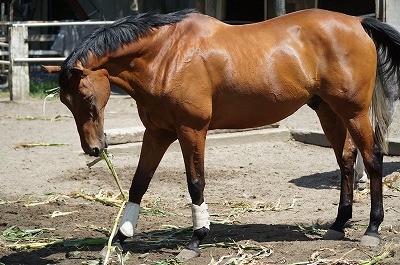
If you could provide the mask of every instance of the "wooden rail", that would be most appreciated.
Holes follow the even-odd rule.
[[[80,21],[76,22],[39,22],[17,23],[8,24],[0,23],[0,25],[7,25],[9,27],[8,34],[8,43],[0,42],[0,47],[4,48],[8,48],[8,51],[4,50],[0,50],[0,56],[8,56],[9,60],[0,60],[0,65],[5,65],[9,66],[8,75],[8,79],[10,91],[10,100],[18,101],[28,99],[30,90],[29,86],[29,63],[36,62],[61,62],[65,60],[65,57],[43,57],[37,58],[29,56],[54,56],[58,55],[55,51],[47,50],[29,50],[29,41],[54,41],[55,37],[51,35],[44,34],[36,36],[29,36],[28,31],[28,27],[46,27],[65,26],[88,25],[105,25],[113,23],[113,21],[87,21],[85,22]]]

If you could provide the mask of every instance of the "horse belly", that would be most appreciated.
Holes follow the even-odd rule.
[[[240,95],[236,94],[230,95],[224,95],[223,97],[214,99],[213,102],[212,117],[210,123],[209,129],[240,129],[257,127],[272,124],[281,120],[291,115],[303,105],[304,105],[308,97],[308,93],[292,93],[286,96],[272,94],[250,94]]]

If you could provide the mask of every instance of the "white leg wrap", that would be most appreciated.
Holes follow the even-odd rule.
[[[137,221],[139,216],[140,206],[139,204],[128,202],[125,207],[125,210],[123,216],[122,216],[119,230],[120,230],[122,234],[128,237],[132,237],[134,235],[135,229],[137,225]]]
[[[205,227],[208,229],[210,228],[210,223],[209,218],[208,207],[206,203],[204,202],[199,206],[192,204],[192,214],[193,226],[193,230],[195,230]]]

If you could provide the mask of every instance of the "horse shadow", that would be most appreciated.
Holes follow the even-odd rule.
[[[320,173],[317,173],[300,177],[295,179],[290,180],[289,182],[299,187],[314,189],[340,189],[340,170],[336,170],[332,171]],[[383,176],[386,176],[396,172],[400,173],[400,162],[385,162],[383,166]]]
[[[278,224],[212,224],[210,233],[206,239],[201,243],[206,244],[211,244],[221,242],[237,242],[245,240],[251,240],[262,244],[266,243],[292,241],[310,241],[315,239],[310,238],[300,231],[299,227],[294,225]],[[90,252],[87,256],[96,259],[100,258],[100,252],[103,247],[103,245],[79,247],[66,247],[61,245],[35,250],[24,250],[12,253],[1,257],[0,262],[7,264],[21,265],[32,264],[38,265],[55,264],[59,262],[53,257],[60,254],[67,259],[79,259],[73,256],[75,252]],[[178,254],[180,250],[189,240],[192,235],[192,230],[189,228],[178,234],[171,233],[175,236],[167,235],[161,240],[156,242],[151,238],[157,234],[165,234],[165,230],[153,230],[139,234],[139,238],[128,239],[123,245],[124,251],[128,251],[134,254],[139,254],[155,252],[159,253],[163,252],[171,254]],[[320,224],[319,228],[324,229],[328,229],[328,224]]]

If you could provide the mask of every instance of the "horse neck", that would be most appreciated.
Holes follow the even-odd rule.
[[[154,85],[157,74],[157,69],[154,69],[155,62],[162,52],[166,50],[164,47],[169,45],[168,35],[170,34],[170,27],[161,27],[154,30],[144,37],[142,37],[138,40],[126,45],[102,58],[96,63],[95,68],[102,68],[108,70],[110,83],[119,87],[127,93],[137,100],[145,95],[148,95]]]

